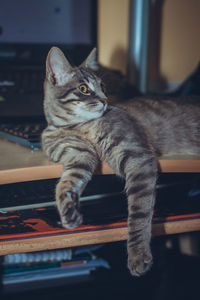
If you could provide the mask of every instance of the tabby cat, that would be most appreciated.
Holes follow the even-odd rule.
[[[157,162],[158,156],[169,154],[200,154],[200,102],[194,99],[182,100],[162,100],[139,98],[131,101],[125,110],[108,105],[102,81],[96,75],[97,68],[95,48],[79,67],[72,67],[60,49],[53,47],[49,52],[46,63],[46,77],[44,87],[44,109],[48,125],[42,135],[42,143],[45,153],[54,161],[63,164],[63,171],[60,179],[56,187],[56,196],[57,206],[63,227],[72,229],[82,223],[82,217],[79,211],[79,198],[99,162],[105,160],[115,173],[125,178],[125,188],[128,199],[128,239],[127,243],[128,257],[128,266],[132,275],[139,276],[149,270],[152,264],[152,256],[150,247],[151,233],[151,224],[155,199],[155,189],[158,170]]]

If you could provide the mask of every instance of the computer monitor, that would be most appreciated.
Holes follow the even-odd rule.
[[[67,56],[71,63],[78,65],[85,59],[97,42],[97,0],[1,0],[0,3],[0,120],[7,120],[15,118],[19,119],[32,117],[44,117],[43,112],[43,84],[45,73],[45,63],[48,52],[52,46],[58,46]],[[24,92],[27,86],[28,92]],[[30,71],[33,66],[33,72]]]
[[[0,0],[0,64],[5,64],[9,62],[22,63],[39,63],[44,62],[47,52],[51,46],[56,45],[60,46],[72,59],[76,64],[80,63],[94,46],[96,46],[97,38],[97,0]]]

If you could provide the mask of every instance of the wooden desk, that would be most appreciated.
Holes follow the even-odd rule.
[[[61,174],[62,170],[62,165],[51,163],[41,150],[32,150],[28,148],[20,146],[16,144],[0,139],[0,184],[4,184],[18,182],[46,179],[55,178],[59,178]],[[188,156],[186,157],[179,157],[177,160],[175,157],[171,158],[160,158],[159,163],[161,173],[162,172],[200,172],[200,157]],[[107,164],[103,163],[99,169],[100,174],[114,174]]]
[[[55,231],[47,229],[41,233],[33,234],[30,236],[22,236],[18,235],[14,238],[0,236],[0,255],[12,253],[29,252],[50,249],[63,248],[89,244],[102,243],[118,241],[127,239],[127,225],[125,221],[114,224],[101,225],[88,227],[82,226],[74,230],[56,229]],[[58,178],[62,170],[62,165],[51,163],[40,150],[35,151],[0,139],[0,184],[5,184],[17,182],[36,180],[51,178]],[[153,229],[153,235],[172,234],[200,230],[200,213],[192,215],[180,216],[177,218],[168,218],[164,220],[154,220]],[[200,172],[200,157],[183,157],[180,159],[172,159],[160,158],[159,163],[161,172]],[[113,173],[106,164],[102,164],[100,172],[103,174]]]

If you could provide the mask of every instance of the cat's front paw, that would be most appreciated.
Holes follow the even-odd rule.
[[[71,229],[75,228],[81,224],[82,224],[83,219],[82,216],[78,210],[78,204],[77,195],[74,193],[70,192],[66,192],[66,194],[64,200],[63,198],[61,203],[58,207],[59,212],[61,220],[62,225],[64,228]]]
[[[138,253],[136,255],[135,251],[128,251],[128,267],[130,271],[131,274],[138,277],[143,275],[148,271],[149,271],[152,265],[153,261],[152,256],[150,251]]]

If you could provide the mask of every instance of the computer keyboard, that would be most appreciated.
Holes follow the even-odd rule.
[[[127,216],[127,201],[124,189],[124,181],[115,175],[95,175],[88,184],[81,198],[81,209],[87,222],[102,222],[102,220],[116,220]],[[200,178],[198,174],[161,174],[158,181],[156,193],[157,197],[155,211],[156,215],[166,215],[175,213],[180,214],[191,212],[199,211],[200,205]],[[51,179],[0,185],[0,215],[9,213],[11,211],[21,211],[34,209],[41,207],[46,207],[47,211],[56,212],[55,205],[55,188],[58,181],[56,177],[55,179]]]
[[[88,184],[81,198],[81,210],[85,217],[86,222],[92,223],[96,223],[108,220],[118,220],[121,218],[126,217],[127,213],[127,203],[125,194],[123,193],[124,187],[124,182],[114,175],[95,175],[92,180]],[[11,212],[15,211],[19,213],[25,211],[29,212],[31,210],[35,208],[46,207],[46,213],[51,215],[58,219],[55,200],[55,189],[58,179],[49,179],[47,180],[43,180],[0,185],[0,216],[9,214]]]
[[[40,138],[42,132],[46,126],[47,125],[44,122],[40,123],[26,123],[22,124],[12,123],[6,123],[0,124],[0,136],[10,141],[29,147],[33,149],[39,149],[41,146]]]
[[[55,200],[55,191],[56,179],[48,179],[50,180],[32,181],[28,182],[14,183],[10,185],[6,184],[7,185],[0,185],[0,210],[4,207],[20,206],[25,205],[35,204],[43,202],[51,201]]]
[[[0,94],[3,95],[7,95],[7,94],[16,92],[19,93],[33,93],[37,92],[39,93],[43,91],[44,73],[43,68],[35,66],[6,66],[6,68],[1,67],[0,74]]]
[[[1,105],[0,110],[0,116],[1,120],[0,127],[0,136],[10,141],[29,147],[33,149],[37,149],[41,147],[40,138],[42,131],[46,126],[44,117],[42,111],[42,99],[44,76],[44,66],[28,65],[7,65],[5,66],[1,66],[0,75],[0,101]]]

